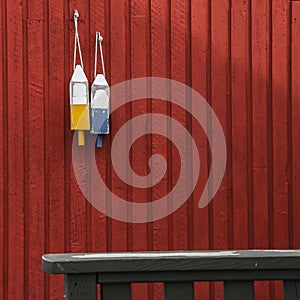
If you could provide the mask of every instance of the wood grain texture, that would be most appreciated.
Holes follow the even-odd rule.
[[[39,68],[44,65],[44,31],[43,22],[44,16],[43,1],[33,1],[28,3],[27,7],[23,7],[23,16],[30,21],[24,20],[25,25],[23,33],[27,43],[25,44],[27,49],[23,57],[24,67],[24,83],[26,87],[25,91],[26,107],[27,114],[24,117],[25,127],[28,133],[25,136],[25,154],[28,159],[25,164],[25,168],[28,169],[28,177],[25,184],[25,251],[27,258],[25,258],[25,275],[27,279],[25,282],[25,298],[38,298],[44,293],[44,277],[42,271],[39,269],[40,261],[38,257],[45,251],[44,230],[45,180],[45,132],[44,128],[45,120],[45,107],[44,102],[46,89],[44,85],[44,68]]]
[[[87,251],[87,239],[88,233],[87,218],[87,204],[76,180],[72,165],[72,146],[73,136],[77,137],[77,132],[71,132],[68,125],[66,129],[66,153],[68,161],[67,166],[68,170],[67,179],[69,182],[70,196],[68,205],[69,212],[70,214],[67,226],[70,227],[70,234],[69,249],[73,252],[82,252]],[[79,23],[78,27],[83,58],[85,69],[85,73],[89,75],[89,63],[88,46],[86,37],[88,24],[89,14],[87,2],[73,0],[69,2],[67,14],[68,19],[68,23],[70,27],[69,34],[69,52],[73,53],[74,45],[74,34],[75,32],[73,19],[75,7],[80,12]],[[80,147],[79,152],[79,163],[81,167],[80,179],[79,179],[83,186],[85,186],[88,179],[86,171],[87,165],[87,155],[85,147]],[[68,55],[69,65],[70,77],[73,72],[73,55]],[[77,52],[77,63],[79,63],[78,54]]]
[[[63,295],[63,278],[43,275],[40,269],[40,257],[42,253],[53,253],[91,251],[103,252],[143,250],[202,249],[299,248],[299,188],[300,168],[298,163],[300,150],[299,62],[299,1],[242,1],[220,0],[151,1],[131,0],[114,1],[87,0],[58,1],[51,0],[7,1],[0,2],[1,20],[0,29],[1,83],[0,131],[2,136],[0,143],[0,265],[0,299],[61,299]],[[177,107],[157,99],[145,100],[120,108],[111,118],[111,136],[104,137],[104,148],[96,150],[96,159],[102,178],[112,192],[129,201],[155,201],[170,191],[176,182],[180,168],[178,152],[166,138],[154,135],[139,139],[134,145],[130,159],[134,170],[140,175],[147,175],[149,156],[158,153],[163,155],[168,163],[168,169],[162,181],[151,189],[145,190],[131,187],[120,179],[112,167],[110,150],[112,141],[118,130],[130,118],[148,112],[157,112],[171,116],[191,131],[198,148],[201,162],[201,173],[194,193],[182,207],[170,216],[150,224],[131,225],[110,219],[90,205],[80,191],[73,172],[71,152],[73,134],[69,128],[69,96],[68,85],[72,72],[74,34],[73,11],[76,7],[80,13],[79,31],[88,81],[93,80],[95,30],[102,32],[108,82],[113,85],[128,79],[146,76],[155,76],[175,79],[192,87],[211,103],[221,123],[226,136],[228,155],[226,174],[220,189],[212,203],[204,209],[198,209],[198,203],[210,169],[210,151],[204,131],[194,118]],[[255,286],[257,299],[279,299],[283,294],[282,286],[263,283]],[[162,284],[134,288],[134,299],[163,299]],[[215,290],[205,282],[195,285],[195,299],[221,298],[222,286]],[[91,161],[84,147],[81,151],[82,169],[82,180],[86,182],[86,168]],[[162,124],[163,130],[168,133],[171,124]],[[107,195],[104,191],[98,198],[107,202]],[[130,132],[122,138],[130,144]],[[187,149],[186,137],[181,136],[182,142]]]
[[[246,188],[248,183],[247,168],[246,169],[248,152],[247,145],[248,141],[247,136],[247,91],[248,87],[249,70],[247,70],[249,57],[248,55],[249,39],[249,21],[247,15],[249,7],[247,2],[233,1],[232,4],[231,29],[231,60],[232,108],[232,172],[233,184],[232,188],[233,214],[233,243],[234,249],[248,249],[249,246],[248,241],[248,212],[249,214],[248,199],[249,196]]]
[[[25,196],[26,186],[28,189],[28,168],[25,172],[25,165],[28,166],[28,157],[26,157],[25,145],[26,141],[24,126],[24,119],[28,115],[27,104],[28,97],[26,93],[27,86],[23,83],[26,76],[23,59],[27,54],[22,52],[26,44],[26,22],[23,22],[23,8],[21,2],[13,2],[7,1],[7,63],[8,67],[7,72],[7,90],[8,96],[7,101],[8,129],[8,146],[7,150],[8,168],[7,172],[8,182],[7,210],[5,212],[7,215],[7,229],[8,233],[6,242],[8,247],[6,256],[8,267],[6,276],[7,280],[7,284],[6,299],[20,299],[26,297],[25,284],[25,260],[28,260],[28,252],[25,258],[25,235],[24,200],[26,196],[28,202],[28,195]]]
[[[199,93],[203,97],[208,100],[209,95],[208,82],[207,77],[210,76],[210,67],[208,57],[210,55],[208,41],[208,23],[209,3],[204,0],[202,1],[191,1],[191,71],[191,80],[193,89]],[[193,194],[193,211],[192,215],[193,227],[193,245],[194,249],[198,249],[205,250],[209,249],[209,207],[206,207],[200,210],[198,208],[198,202],[200,198],[207,180],[210,168],[209,155],[209,149],[206,136],[198,122],[193,117],[192,122],[192,127],[193,137],[198,148],[199,153],[193,153],[193,155],[199,155],[201,161],[200,174],[197,185]],[[194,292],[195,299],[208,299],[209,295],[209,283],[194,283]],[[193,174],[193,176],[197,176],[197,174]]]
[[[65,226],[65,202],[68,194],[65,191],[65,185],[66,181],[65,176],[65,160],[63,159],[65,151],[64,144],[56,141],[64,141],[65,137],[63,130],[65,121],[64,122],[66,99],[65,72],[64,59],[65,61],[64,44],[64,30],[65,26],[64,13],[64,4],[50,0],[48,15],[49,20],[48,35],[49,40],[48,51],[46,48],[45,55],[49,54],[48,93],[48,98],[45,102],[45,126],[46,134],[45,138],[46,170],[49,175],[46,181],[47,187],[48,207],[46,207],[46,215],[48,212],[48,224],[45,225],[48,232],[45,238],[47,238],[45,251],[50,252],[54,251],[59,252],[68,251],[65,244],[67,230]],[[63,289],[63,278],[56,278],[50,277],[49,285],[45,288],[45,294],[50,299],[60,299],[64,296]],[[49,45],[57,45],[53,48]]]
[[[182,83],[186,83],[186,46],[185,39],[187,22],[186,17],[186,12],[187,6],[185,1],[174,0],[176,1],[170,1],[171,26],[170,31],[171,53],[171,79]],[[187,203],[184,203],[172,216],[172,249],[180,250],[188,248],[188,210]],[[177,154],[177,150],[173,147],[172,154],[172,187],[175,186],[181,166],[180,158]],[[184,126],[186,126],[186,114],[179,107],[172,104],[171,111],[171,118],[174,118]],[[181,135],[180,140],[181,147],[187,151],[186,142],[186,137]],[[185,197],[185,192],[186,186],[183,185],[179,192],[181,197]],[[176,97],[181,97],[185,99],[187,98],[183,90],[181,95],[178,91]],[[172,135],[178,135],[178,133],[171,130],[170,135],[172,142]],[[185,100],[185,104],[188,102]]]
[[[147,47],[147,18],[148,2],[146,1],[130,0],[130,22],[131,20],[130,35],[131,41],[130,45],[131,61],[131,78],[147,77],[147,56],[149,55]],[[130,138],[127,138],[127,145],[132,145],[131,152],[131,163],[134,171],[140,176],[144,176],[148,174],[148,160],[147,137],[145,136],[135,141]],[[148,249],[148,239],[150,238],[148,235],[147,224],[132,224],[130,227],[131,240],[130,251],[144,251]],[[147,111],[147,103],[150,99],[141,99],[130,104],[130,118],[134,118],[139,115]],[[136,285],[132,284],[132,297],[139,299],[147,299],[149,294],[149,289],[146,284]],[[147,190],[145,189],[132,187],[131,192],[131,199],[128,199],[136,203],[141,202],[147,202]],[[146,90],[148,86],[144,85],[142,89]],[[130,127],[131,131],[133,131],[134,127]],[[133,87],[131,92],[134,93]],[[133,181],[129,181],[133,184]]]
[[[211,87],[212,95],[211,104],[220,121],[225,135],[226,135],[226,118],[230,117],[226,109],[227,77],[228,57],[227,48],[228,44],[227,27],[228,5],[227,1],[220,0],[212,3],[211,14],[211,19],[212,25],[211,29],[212,49],[211,55],[212,59],[211,64]],[[217,200],[226,198],[227,188],[226,189],[227,182],[227,178],[226,174],[218,194],[212,204],[213,235],[212,246],[215,249],[228,248],[228,209],[227,202]]]
[[[124,17],[126,13],[126,1],[111,1],[111,29],[110,27],[111,34],[111,57],[113,62],[111,66],[111,85],[117,84],[126,80],[128,71],[126,67],[126,58],[127,52],[126,46],[127,42],[126,33],[126,25]],[[116,220],[112,220],[111,243],[111,251],[128,251],[128,224]],[[128,196],[128,186],[121,180],[112,169],[112,179],[111,185],[113,193],[125,200]],[[127,108],[124,106],[118,110],[118,113],[113,114],[111,117],[112,135],[112,139],[126,121]],[[126,137],[123,135],[122,140],[123,144],[126,145]]]
[[[110,83],[111,72],[109,72],[110,58],[109,51],[107,51],[110,41],[109,34],[110,28],[106,26],[106,15],[110,13],[106,5],[107,1],[91,0],[87,8],[90,12],[87,29],[89,32],[85,37],[89,36],[94,38],[86,38],[86,43],[90,45],[87,54],[89,63],[88,68],[89,77],[93,83],[94,77],[94,64],[92,63],[94,60],[94,51],[90,51],[95,48],[95,35],[96,31],[99,31],[103,37],[103,49],[105,56],[105,61],[106,71],[108,75],[107,79]],[[109,220],[100,212],[87,203],[87,208],[90,213],[87,213],[87,224],[89,224],[88,235],[92,239],[91,250],[94,251],[105,251],[109,250],[111,237],[106,237],[106,233],[111,231],[111,226],[109,226]],[[107,184],[110,179],[107,175],[107,163],[108,153],[110,148],[108,139],[104,136],[103,143],[103,148],[97,149],[96,154],[97,166],[98,164],[103,181]],[[92,198],[92,202],[97,202],[102,201],[106,202],[107,198],[105,191],[104,191],[96,195],[96,199]],[[92,174],[90,180],[92,185],[98,185],[95,182],[95,178],[97,178],[97,174]],[[102,69],[100,65],[100,58],[98,57],[97,73],[103,73]],[[87,157],[88,163],[91,163],[91,159],[88,154]],[[106,209],[112,209],[110,208],[105,205]],[[95,136],[90,137],[95,140]]]
[[[162,31],[161,28],[167,28],[169,19],[168,12],[168,5],[167,0],[163,1],[159,0],[153,0],[151,3],[151,76],[168,78],[168,53],[167,42],[168,34],[166,31]],[[168,249],[168,235],[170,232],[168,225],[168,218],[161,219],[152,223],[152,237],[150,241],[153,247],[148,250],[162,251]],[[162,132],[166,134],[164,139],[162,136],[154,135],[152,136],[151,147],[152,154],[159,154],[163,156],[166,162],[170,161],[167,150],[168,144],[167,138],[168,136],[168,122],[161,124]],[[168,194],[168,171],[160,182],[150,190],[152,197],[150,200],[155,201]],[[152,113],[158,113],[168,115],[168,108],[169,104],[164,102],[159,99],[152,99],[151,108]],[[152,287],[152,299],[160,300],[164,299],[164,290],[162,284],[154,284]],[[167,92],[166,90],[162,97],[167,97]]]
[[[229,5],[229,1],[223,0],[217,0],[211,2],[211,72],[210,76],[211,80],[211,106],[218,117],[227,140],[227,149],[231,147],[231,143],[227,126],[231,121],[231,112],[228,108],[228,102],[230,106],[230,89],[227,85],[228,80],[230,80],[230,74],[228,73],[230,65],[230,59],[228,51],[230,42],[228,32],[230,25],[228,23]],[[227,249],[230,245],[229,217],[230,211],[230,203],[232,203],[230,180],[231,165],[228,164],[231,153],[228,151],[227,160],[227,167],[223,181],[220,187],[219,191],[211,205],[211,217],[212,235],[210,243],[211,249]],[[221,283],[215,283],[212,295],[213,299],[221,299],[223,294],[223,289]],[[227,199],[223,202],[221,199]]]
[[[252,138],[253,148],[253,206],[254,222],[253,226],[254,238],[254,248],[268,249],[270,239],[269,224],[269,216],[273,214],[273,207],[268,205],[273,203],[268,201],[272,195],[272,167],[269,163],[272,158],[272,150],[268,152],[272,139],[272,134],[270,125],[270,121],[272,117],[272,111],[270,108],[270,90],[271,86],[270,69],[270,51],[270,9],[269,2],[261,2],[256,0],[252,2],[252,116],[253,134]],[[264,297],[269,298],[269,283],[264,282],[255,284],[255,296],[259,298]]]
[[[292,51],[291,63],[292,71],[291,69],[292,80],[291,84],[292,92],[292,97],[291,106],[292,110],[291,114],[292,130],[292,161],[290,162],[292,165],[292,211],[292,229],[292,235],[293,247],[300,247],[300,239],[297,233],[297,229],[300,225],[297,211],[298,212],[300,208],[299,204],[296,200],[296,196],[300,191],[300,166],[298,161],[297,156],[300,150],[300,145],[299,140],[300,138],[298,129],[300,125],[299,117],[300,115],[299,95],[300,90],[299,81],[300,76],[299,63],[300,43],[299,45],[300,27],[300,21],[299,16],[300,10],[300,6],[298,2],[292,2]]]
[[[288,191],[290,178],[289,177],[289,162],[288,143],[289,139],[288,124],[288,118],[289,100],[291,95],[289,87],[290,81],[289,73],[290,69],[290,46],[289,42],[290,32],[290,13],[289,9],[290,3],[277,1],[272,1],[272,5],[271,9],[272,13],[271,19],[272,37],[272,58],[271,62],[272,74],[271,78],[272,84],[271,106],[272,114],[270,124],[272,139],[270,140],[268,153],[274,153],[268,163],[273,166],[271,179],[272,181],[270,188],[271,197],[269,197],[269,201],[273,207],[273,214],[270,218],[270,248],[288,248],[290,239],[286,232],[289,232],[289,195]],[[283,286],[279,281],[271,291],[272,295],[276,299],[283,299]]]
[[[6,181],[4,175],[6,171],[7,160],[5,156],[7,151],[5,147],[6,141],[6,116],[5,118],[6,112],[7,96],[5,78],[6,77],[3,71],[6,67],[6,40],[3,38],[6,31],[6,23],[4,11],[5,11],[5,6],[2,1],[0,4],[1,19],[0,28],[0,57],[2,58],[0,61],[0,68],[1,72],[0,79],[0,93],[2,101],[2,105],[0,107],[0,130],[2,138],[0,140],[0,160],[1,164],[0,171],[0,194],[2,200],[0,204],[0,263],[1,267],[0,284],[0,297],[4,298],[4,282],[5,278],[4,275],[6,271],[4,256],[5,250],[6,245],[5,244],[6,229],[5,222],[5,207],[7,199],[6,194]]]
[[[28,125],[27,148],[28,162],[28,190],[25,191],[29,196],[24,198],[29,202],[25,204],[28,207],[26,219],[26,231],[28,240],[26,244],[26,253],[28,253],[28,271],[26,283],[26,291],[31,290],[31,297],[36,298],[43,294],[44,286],[44,281],[43,274],[39,268],[40,262],[39,257],[44,251],[44,207],[45,201],[40,201],[45,199],[44,194],[45,188],[44,184],[45,168],[44,135],[44,106],[40,103],[44,103],[45,95],[44,79],[43,68],[39,68],[43,63],[44,56],[43,53],[43,25],[42,21],[31,21],[27,24],[28,36],[28,69],[26,70],[28,78],[28,114],[27,118]],[[37,0],[36,7],[40,4]],[[37,39],[40,42],[33,42]]]

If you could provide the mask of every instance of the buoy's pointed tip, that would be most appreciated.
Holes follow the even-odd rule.
[[[99,86],[103,87],[108,88],[108,84],[106,79],[103,74],[97,74],[95,80],[94,78],[93,86]]]
[[[81,65],[76,65],[73,73],[71,81],[82,82],[88,82],[88,80],[86,74],[85,74],[83,69]]]

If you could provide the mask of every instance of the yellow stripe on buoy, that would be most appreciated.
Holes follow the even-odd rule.
[[[71,119],[70,117],[71,123],[71,130],[90,130],[90,118],[89,113],[90,115],[89,109],[89,105],[84,104],[82,105],[71,105]]]

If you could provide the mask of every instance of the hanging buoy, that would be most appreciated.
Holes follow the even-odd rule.
[[[91,127],[90,134],[98,134],[96,146],[98,147],[102,147],[102,135],[109,134],[109,107],[110,95],[109,86],[105,78],[105,72],[102,45],[101,43],[103,39],[100,34],[100,32],[97,32],[96,35],[95,62],[95,68],[94,73],[95,79],[92,86],[91,91]],[[97,53],[98,43],[99,41],[101,57],[103,74],[97,74]]]
[[[83,67],[83,63],[80,45],[78,30],[78,22],[79,14],[76,9],[74,14],[75,32],[74,55],[74,72],[71,79],[70,84],[70,110],[71,130],[78,130],[78,145],[84,145],[84,130],[90,130],[89,105],[89,85],[88,80],[84,72]],[[80,65],[76,65],[77,44],[80,58]]]
[[[77,65],[73,74],[70,84],[70,97],[71,119],[71,130],[90,130],[89,113],[89,92],[88,81],[86,76],[81,66]]]

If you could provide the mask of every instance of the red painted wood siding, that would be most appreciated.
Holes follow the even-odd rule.
[[[53,252],[118,251],[197,249],[300,248],[300,203],[300,74],[300,2],[283,0],[262,1],[258,0],[147,0],[79,0],[61,1],[49,0],[13,1],[0,1],[1,20],[0,25],[0,67],[1,71],[0,140],[0,299],[63,299],[63,277],[44,275],[41,270],[41,254]],[[131,157],[133,168],[138,174],[147,174],[150,153],[160,153],[166,157],[169,166],[168,173],[160,184],[147,191],[129,187],[116,176],[110,161],[110,144],[115,133],[128,119],[145,112],[165,113],[178,120],[190,130],[198,146],[202,163],[200,181],[189,201],[169,217],[149,224],[132,225],[109,219],[92,207],[84,198],[73,174],[71,157],[72,133],[69,129],[68,85],[72,71],[73,49],[73,11],[76,7],[80,13],[80,33],[86,72],[91,81],[93,74],[94,44],[95,31],[100,30],[104,37],[104,49],[108,80],[112,85],[131,78],[150,76],[171,78],[187,84],[202,94],[213,107],[222,125],[226,137],[228,154],[226,173],[220,189],[212,203],[204,209],[198,209],[198,202],[209,172],[209,152],[206,139],[194,119],[177,107],[157,101],[142,100],[136,105],[127,106],[112,118],[112,136],[106,137],[103,149],[96,151],[97,161],[103,178],[110,189],[124,199],[143,199],[149,201],[158,199],[170,190],[180,167],[177,153],[168,140],[157,136],[147,136],[134,144]],[[164,293],[160,284],[142,285],[133,286],[134,299],[162,299]],[[222,299],[222,284],[196,283],[196,299]],[[282,292],[281,284],[261,282],[255,286],[258,299],[280,299]],[[81,155],[84,161],[88,158],[83,147]]]

